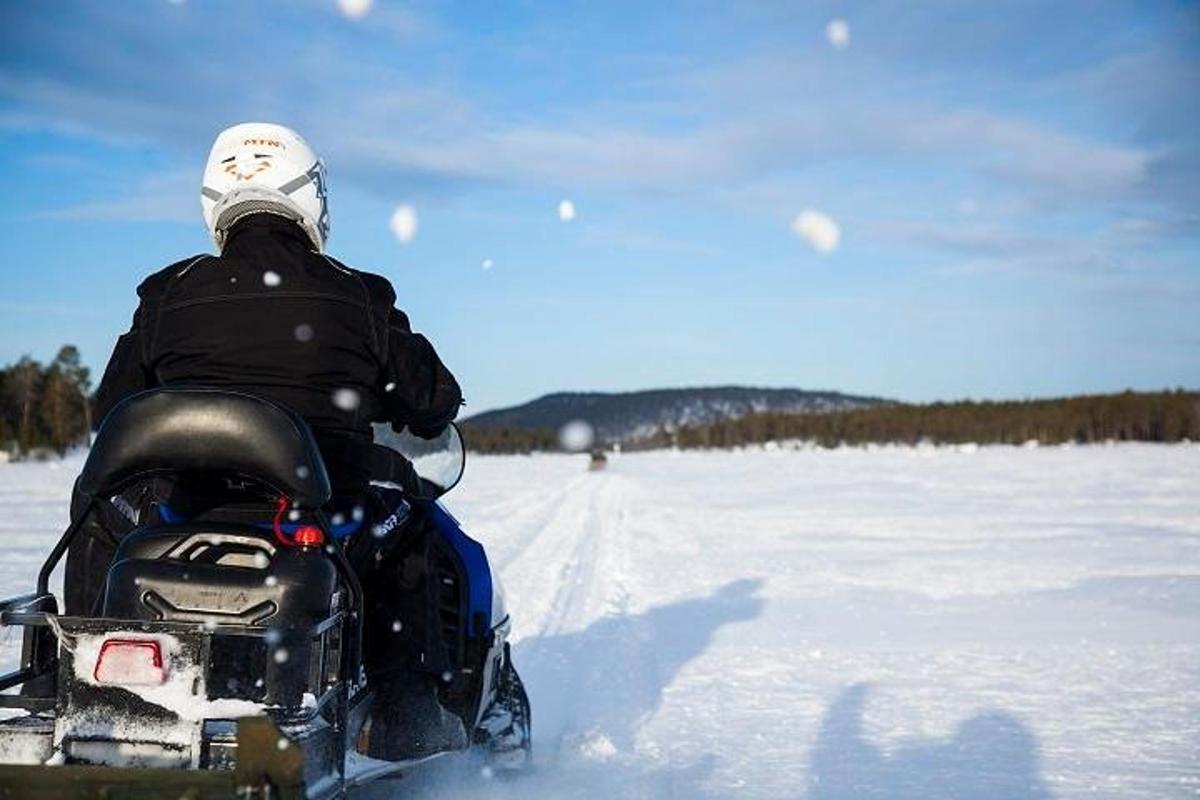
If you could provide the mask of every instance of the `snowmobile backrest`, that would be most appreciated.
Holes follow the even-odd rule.
[[[188,473],[215,473],[248,478],[262,483],[291,498],[301,508],[317,509],[328,502],[332,491],[320,452],[305,421],[294,413],[264,398],[242,393],[202,388],[162,388],[135,394],[118,405],[105,417],[76,486],[86,497],[102,497],[141,477]]]

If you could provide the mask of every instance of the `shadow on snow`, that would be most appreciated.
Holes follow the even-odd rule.
[[[732,582],[703,597],[679,601],[638,614],[607,616],[578,632],[525,639],[515,646],[514,659],[530,693],[533,712],[535,770],[514,780],[480,780],[478,767],[459,767],[457,776],[445,770],[408,784],[404,796],[471,798],[547,797],[562,798],[706,798],[702,785],[716,766],[716,757],[710,754],[691,764],[681,766],[657,764],[634,752],[637,728],[661,706],[664,692],[686,664],[704,653],[721,626],[756,618],[764,604],[757,594],[763,582],[748,579]]]
[[[863,708],[869,692],[868,684],[856,684],[843,690],[825,714],[810,759],[810,788],[807,800],[864,800],[871,798],[910,800],[937,798],[987,798],[991,800],[1049,800],[1051,795],[1040,776],[1038,742],[1032,733],[1012,715],[996,711],[982,713],[960,724],[951,738],[923,740],[908,743],[886,753],[868,741],[863,734]]]

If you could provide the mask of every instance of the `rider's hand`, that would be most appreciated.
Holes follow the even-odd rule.
[[[432,440],[437,438],[442,435],[448,426],[444,425],[426,428],[418,427],[410,425],[408,429],[411,434],[420,438],[427,440]]]

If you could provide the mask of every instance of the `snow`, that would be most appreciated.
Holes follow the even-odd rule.
[[[418,229],[418,219],[416,210],[413,206],[405,204],[396,207],[389,221],[389,226],[393,234],[400,243],[409,244],[414,240]]]
[[[359,394],[356,390],[348,388],[338,388],[332,395],[332,402],[338,408],[344,411],[354,411],[360,405],[361,399]]]
[[[584,420],[572,420],[564,425],[559,431],[558,438],[561,447],[567,451],[578,452],[590,448],[596,436],[593,427]]]
[[[798,237],[805,241],[818,252],[824,254],[829,254],[835,251],[838,247],[841,235],[840,229],[836,222],[828,215],[816,210],[809,209],[803,211],[795,217],[791,225],[792,232]]]
[[[850,42],[850,29],[848,24],[844,19],[836,18],[828,23],[825,29],[825,35],[828,42],[834,49],[843,50],[849,46]]]
[[[358,20],[366,16],[373,6],[373,0],[338,0],[338,6],[345,17],[352,20]]]
[[[153,722],[131,713],[82,708],[59,720],[59,729],[80,737],[115,737],[141,743],[113,745],[99,742],[89,746],[88,757],[104,763],[122,763],[122,759],[136,759],[145,763],[175,763],[187,758],[199,733],[199,724],[206,719],[230,719],[263,714],[265,706],[261,703],[229,698],[208,699],[200,666],[188,659],[179,640],[170,635],[123,632],[118,637],[124,640],[142,640],[158,643],[165,667],[163,682],[126,684],[119,687],[147,702],[173,712],[184,724],[174,721]],[[104,642],[110,637],[104,634],[84,634],[71,637],[69,644],[74,652],[75,678],[90,685],[98,685],[93,672]],[[159,745],[181,748],[176,756],[166,755]]]
[[[446,505],[486,547],[508,590],[515,658],[534,702],[536,771],[515,781],[489,779],[477,765],[461,765],[387,790],[408,798],[856,798],[871,797],[1140,798],[1195,797],[1200,782],[1200,446],[1120,445],[1105,447],[792,448],[712,453],[663,451],[611,457],[607,471],[588,473],[586,456],[475,457]],[[38,565],[63,525],[76,462],[0,465],[0,534],[9,544],[0,565],[0,587],[9,595],[29,590]],[[0,653],[7,669],[16,661],[20,638],[9,635]]]

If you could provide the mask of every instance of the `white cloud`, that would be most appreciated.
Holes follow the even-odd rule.
[[[558,204],[558,216],[561,221],[566,222],[570,222],[574,220],[576,216],[576,210],[574,204],[571,200],[565,199]]]
[[[393,234],[400,243],[405,244],[412,242],[416,235],[418,228],[417,212],[413,206],[405,204],[397,207],[390,218],[389,226]]]
[[[850,40],[850,29],[848,23],[844,20],[839,18],[835,18],[828,23],[825,29],[825,35],[827,40],[832,47],[839,50],[845,49],[849,46]]]
[[[373,5],[373,0],[337,0],[337,3],[343,15],[349,19],[356,20],[363,18],[371,9]]]
[[[184,167],[155,173],[135,182],[114,177],[111,198],[67,206],[35,213],[37,217],[49,219],[118,222],[186,222],[202,225],[202,218],[199,206],[199,173],[197,169]]]
[[[1093,206],[1098,202],[1146,195],[1153,180],[1154,151],[1120,141],[1058,128],[1043,119],[984,110],[964,110],[930,95],[897,99],[906,76],[865,66],[837,81],[848,66],[839,59],[766,53],[744,61],[670,67],[638,84],[617,77],[615,85],[653,95],[654,101],[579,102],[557,114],[504,116],[460,88],[419,73],[403,74],[385,62],[349,58],[364,29],[351,38],[332,37],[319,48],[298,51],[303,74],[313,76],[311,91],[283,95],[271,112],[287,118],[320,148],[333,176],[374,188],[405,182],[419,191],[455,191],[476,185],[569,186],[718,194],[751,189],[769,179],[850,159],[915,170],[950,170],[985,182],[1029,206]],[[22,112],[20,118],[0,116],[0,125],[70,126],[86,134],[151,145],[164,143],[190,155],[205,149],[216,123],[250,104],[231,99],[226,88],[247,72],[248,54],[215,61],[188,50],[149,77],[121,53],[142,51],[152,34],[116,15],[105,23],[127,27],[92,43],[89,63],[108,65],[101,81],[91,83],[56,67],[36,76],[0,68],[0,96]],[[154,216],[162,212],[117,190],[93,205],[70,213]],[[369,28],[372,33],[394,9],[377,3]],[[179,85],[189,85],[189,103],[178,103]],[[284,50],[297,44],[285,36],[273,45]],[[193,214],[190,188],[186,196],[188,218]]]
[[[841,234],[837,223],[829,216],[819,211],[809,209],[802,212],[796,216],[791,224],[792,232],[822,254],[828,254],[834,252],[838,247]]]

